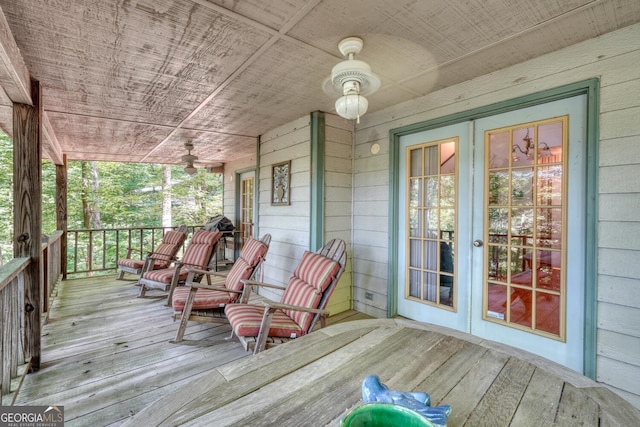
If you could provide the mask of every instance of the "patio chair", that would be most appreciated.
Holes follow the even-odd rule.
[[[280,302],[262,301],[258,304],[250,304],[244,303],[230,304],[225,307],[225,314],[232,328],[231,337],[237,336],[247,351],[253,346],[255,354],[267,348],[307,334],[313,330],[319,319],[321,327],[325,326],[326,317],[330,314],[325,307],[345,267],[347,258],[345,241],[338,239],[333,239],[315,253],[306,251],[290,279]],[[250,285],[283,289],[282,287],[253,281],[245,280],[245,290],[249,291]]]
[[[146,259],[132,259],[131,255],[134,249],[129,246],[125,258],[118,260],[119,280],[123,279],[125,273],[140,275],[144,271],[166,268],[174,261],[177,253],[187,237],[187,226],[180,226],[175,230],[171,230],[165,233],[159,246],[152,252],[147,253]]]
[[[172,298],[172,294],[179,283],[184,283],[188,275],[187,268],[206,269],[216,252],[216,248],[221,236],[221,232],[217,230],[213,231],[202,230],[198,230],[194,232],[181,260],[175,261],[171,267],[155,270],[144,271],[139,279],[140,291],[138,297],[145,297],[148,289],[158,289],[168,293],[167,300],[167,305],[170,305]]]
[[[180,324],[174,342],[182,342],[188,321],[216,323],[227,323],[224,311],[225,306],[240,300],[243,293],[243,280],[252,278],[258,270],[265,258],[271,239],[271,234],[266,234],[259,240],[249,239],[245,241],[242,251],[229,272],[225,275],[212,271],[189,269],[190,275],[187,279],[185,285],[177,288],[173,293],[172,302],[174,310],[174,318],[180,318]],[[190,280],[192,274],[197,274],[207,277],[207,283],[197,283]],[[211,281],[211,276],[215,276],[218,280]],[[245,299],[239,302],[247,302]]]

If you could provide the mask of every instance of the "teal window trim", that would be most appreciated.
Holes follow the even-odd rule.
[[[325,212],[324,198],[325,196],[325,146],[326,142],[325,127],[325,114],[319,111],[311,112],[310,141],[310,231],[309,249],[314,252],[324,245],[325,222],[324,220]]]
[[[586,192],[585,219],[586,223],[585,236],[585,270],[584,345],[583,350],[584,370],[583,375],[596,380],[597,299],[597,228],[598,208],[597,203],[600,82],[597,77],[485,106],[390,130],[389,177],[389,249],[387,313],[388,318],[397,315],[398,266],[396,262],[399,244],[398,239],[399,209],[397,198],[399,191],[399,139],[403,136],[462,122],[469,121],[531,106],[585,94],[587,98]]]

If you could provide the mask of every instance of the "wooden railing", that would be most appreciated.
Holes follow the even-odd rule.
[[[2,357],[0,369],[1,389],[2,396],[10,392],[12,379],[18,376],[18,367],[26,362],[23,349],[24,337],[24,270],[30,263],[30,258],[14,258],[6,264],[0,267],[0,303],[2,314],[2,323],[0,327]]]
[[[118,259],[126,257],[127,248],[132,248],[137,258],[143,257],[154,249],[160,242],[165,231],[177,228],[175,227],[142,227],[136,228],[80,229],[67,231],[67,275],[72,275],[76,277],[97,273],[112,273],[116,271]],[[189,234],[203,226],[188,226]]]
[[[7,395],[15,392],[20,383],[11,385],[29,370],[29,360],[25,359],[24,347],[25,337],[29,332],[25,327],[25,276],[24,271],[31,262],[31,258],[15,258],[0,267],[0,311],[2,315],[2,321],[0,325],[0,393],[3,405],[13,403],[6,399]],[[46,316],[53,291],[61,275],[62,270],[61,261],[61,239],[63,232],[57,231],[42,241],[40,287],[41,313]]]

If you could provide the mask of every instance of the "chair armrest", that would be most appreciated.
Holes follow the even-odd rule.
[[[256,303],[263,305],[268,308],[280,309],[285,310],[301,311],[306,312],[317,314],[325,315],[325,316],[330,314],[329,310],[310,308],[304,307],[287,304],[283,304],[278,302],[268,301],[259,301]]]
[[[206,275],[210,276],[214,276],[222,278],[227,277],[224,274],[210,270],[206,270],[192,267],[188,267],[187,269],[189,272],[193,272],[196,274]]]
[[[133,252],[142,254],[143,253],[139,250],[135,248],[131,247],[127,247],[127,257],[131,255]]]
[[[240,299],[240,303],[248,303],[251,292],[252,286],[256,286],[260,287],[276,289],[281,290],[285,290],[286,288],[282,286],[277,285],[269,284],[262,282],[246,279],[242,279],[240,282],[244,285],[242,294]]]
[[[221,291],[225,292],[241,294],[244,291],[240,290],[235,290],[227,288],[223,286],[207,285],[209,284],[202,283],[192,282],[189,282],[185,283],[185,287],[186,286],[197,289],[204,289]]]
[[[242,279],[241,281],[244,285],[257,286],[276,289],[282,290],[286,290],[286,286],[277,285],[264,283],[265,282],[253,281],[255,280]]]
[[[165,261],[168,260],[173,261],[177,261],[177,259],[178,258],[165,255],[152,252],[148,253],[147,257],[153,260],[161,260]]]

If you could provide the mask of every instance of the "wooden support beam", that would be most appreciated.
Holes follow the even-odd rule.
[[[54,164],[59,166],[63,165],[63,155],[61,147],[46,113],[43,113],[43,146],[44,152],[47,156],[52,162]]]
[[[4,90],[9,98],[15,103],[33,105],[31,88],[30,75],[16,43],[4,13],[0,10],[0,85]]]
[[[61,244],[60,250],[62,279],[66,281],[67,275],[67,230],[68,226],[67,215],[67,194],[68,186],[67,163],[67,159],[66,155],[63,155],[62,164],[56,166],[56,201],[57,223],[57,230],[62,231]]]
[[[34,106],[18,103],[14,104],[13,142],[14,146],[14,257],[30,257],[31,262],[24,272],[24,308],[25,314],[24,347],[26,360],[31,358],[33,372],[39,370],[41,351],[41,300],[40,289],[42,218],[41,204],[42,200],[42,173],[41,169],[42,149],[42,109],[41,86],[39,82],[33,80],[31,90]]]

